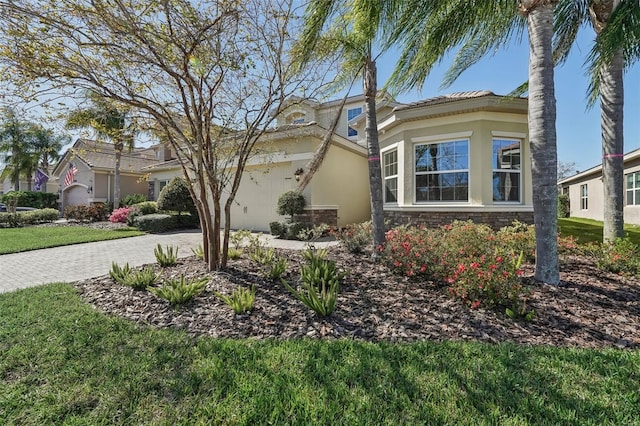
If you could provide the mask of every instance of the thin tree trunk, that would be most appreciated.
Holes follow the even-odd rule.
[[[536,238],[536,254],[535,279],[548,284],[557,285],[559,281],[559,270],[557,244],[557,177],[556,112],[554,85],[554,66],[552,58],[553,16],[553,1],[542,3],[536,2],[521,2],[521,7],[527,3],[533,6],[526,9],[530,48],[529,71],[529,95],[528,116],[532,171],[534,218]]]
[[[374,244],[373,256],[375,257],[378,252],[376,248],[385,243],[384,213],[383,208],[382,185],[382,177],[376,113],[377,75],[376,63],[369,54],[364,67],[363,85],[365,100],[365,112],[366,116],[365,133],[368,149],[368,158],[369,178],[371,202],[371,211],[373,234],[373,246]]]
[[[121,157],[123,149],[123,143],[114,143],[115,157],[114,181],[113,208],[114,210],[119,208],[120,202],[120,173]]]

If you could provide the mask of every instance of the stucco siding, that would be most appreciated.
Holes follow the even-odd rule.
[[[342,227],[348,224],[370,220],[370,202],[367,158],[336,146],[331,146],[323,164],[314,177],[307,192],[310,196],[310,205],[319,207],[336,206],[338,210],[338,226]]]

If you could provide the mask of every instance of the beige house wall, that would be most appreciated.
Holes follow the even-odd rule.
[[[317,172],[310,185],[311,199],[311,205],[320,208],[326,206],[327,208],[338,207],[338,226],[342,227],[348,224],[362,222],[370,219],[371,214],[368,175],[368,167],[367,160],[361,155],[334,145],[329,150],[323,164]]]

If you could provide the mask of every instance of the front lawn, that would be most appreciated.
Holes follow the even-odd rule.
[[[102,229],[96,229],[85,226],[44,226],[42,227],[30,226],[29,227],[13,228],[0,228],[0,254],[5,254],[73,244],[99,241],[116,239],[133,236],[144,235],[144,233],[134,228]]]
[[[564,237],[571,236],[575,237],[580,244],[585,244],[591,242],[602,242],[603,236],[603,222],[589,219],[577,218],[558,218],[559,233]],[[640,245],[640,227],[632,225],[624,225],[625,234],[635,245]]]
[[[154,329],[98,312],[79,299],[72,285],[59,283],[0,295],[0,424],[474,424],[598,424],[634,424],[640,416],[640,352],[636,350],[592,350],[520,345],[425,341],[411,344],[371,343],[349,340],[275,340],[192,338],[179,331]]]

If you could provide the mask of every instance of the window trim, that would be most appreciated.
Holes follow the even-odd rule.
[[[383,193],[383,204],[392,205],[398,205],[399,185],[399,177],[400,167],[399,163],[398,150],[396,146],[392,149],[388,149],[381,153],[382,157]],[[386,173],[386,156],[393,153],[397,154],[395,160],[396,168],[396,174],[387,176]],[[387,201],[386,196],[387,192],[386,187],[386,181],[395,179],[396,183],[396,201]]]
[[[349,126],[349,121],[354,118],[361,114],[364,110],[365,109],[361,106],[357,106],[359,107],[348,108],[347,111],[347,136],[350,138],[357,137],[358,135],[358,131]],[[351,112],[358,110],[360,111],[356,114],[350,117]],[[353,132],[353,134],[350,133]]]
[[[585,183],[580,185],[580,206],[581,210],[588,210],[588,184]]]
[[[413,144],[413,161],[412,165],[413,185],[413,203],[418,205],[449,204],[461,204],[470,202],[470,184],[470,148],[471,142],[469,138],[447,139],[432,137],[420,137],[416,138],[412,138],[412,141],[425,141],[423,142]],[[457,173],[467,173],[467,196],[466,200],[425,200],[417,201],[417,179],[418,175],[424,175],[435,174],[432,172],[418,172],[416,169],[416,163],[417,159],[416,152],[416,147],[424,145],[431,145],[447,143],[454,143],[457,142],[465,142],[467,146],[467,169],[456,169],[448,170],[444,173],[450,174]],[[460,134],[466,134],[466,132]]]
[[[492,167],[491,175],[492,187],[491,193],[492,195],[492,199],[494,204],[522,204],[523,200],[522,191],[523,180],[522,173],[522,166],[523,148],[524,144],[522,139],[509,137],[503,137],[494,135],[492,138],[492,157],[493,155],[494,141],[504,141],[518,143],[519,145],[520,169],[496,169]],[[507,200],[499,201],[493,200],[493,173],[518,173],[518,201],[511,201]],[[492,166],[493,164],[493,157],[492,159]]]
[[[637,192],[640,191],[640,185],[636,185],[638,178],[636,177],[640,176],[640,171],[636,171],[625,174],[625,205],[630,206],[640,206],[640,197],[636,197]],[[628,184],[628,180],[629,176],[633,176],[633,187],[629,188]],[[631,194],[632,200],[633,198],[633,203],[628,203],[629,194]]]

